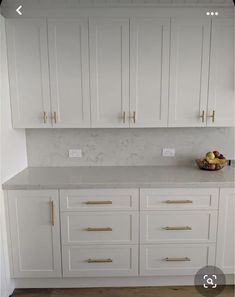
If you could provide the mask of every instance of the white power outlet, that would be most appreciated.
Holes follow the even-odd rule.
[[[70,149],[69,152],[69,158],[81,158],[82,156],[82,150],[80,149]]]
[[[162,152],[162,156],[165,157],[174,157],[175,155],[175,149],[173,148],[163,148]]]

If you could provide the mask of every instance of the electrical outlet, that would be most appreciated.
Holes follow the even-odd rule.
[[[69,158],[81,158],[82,156],[82,150],[80,149],[70,149],[69,152]]]
[[[175,155],[175,149],[173,148],[163,148],[162,152],[162,156],[165,157],[174,157]]]

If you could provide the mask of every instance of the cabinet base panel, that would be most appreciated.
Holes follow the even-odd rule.
[[[164,276],[160,277],[126,277],[86,278],[72,278],[38,279],[29,278],[19,279],[15,279],[15,287],[18,288],[73,288],[106,287],[123,287],[156,286],[187,286],[194,285],[194,276],[170,276]],[[226,281],[227,285],[235,284],[235,275],[226,275]]]

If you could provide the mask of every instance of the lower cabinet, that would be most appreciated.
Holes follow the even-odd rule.
[[[12,249],[13,275],[14,278],[23,277],[32,277],[36,278],[51,277],[61,277],[61,262],[60,239],[59,206],[58,191],[54,190],[28,190],[22,191],[9,191],[8,194],[9,216],[10,226],[10,237]]]
[[[9,243],[11,247],[12,271],[12,278],[89,277],[151,276],[187,276],[194,275],[203,266],[215,264],[221,268],[225,274],[234,274],[234,208],[235,198],[234,189],[205,188],[197,189],[192,188],[164,189],[115,189],[71,190],[29,190],[7,191],[9,222]]]

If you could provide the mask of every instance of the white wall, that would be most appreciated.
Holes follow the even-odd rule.
[[[0,108],[0,164],[1,169],[0,174],[0,184],[27,167],[27,160],[26,145],[25,130],[13,130],[11,127],[11,116],[10,107],[9,86],[7,66],[6,47],[5,25],[4,18],[0,16],[0,37],[1,42],[0,61],[1,74],[0,83],[0,99],[1,103]],[[14,284],[10,278],[9,271],[8,255],[6,235],[5,214],[3,192],[0,187],[0,290],[0,297],[4,297],[9,296],[14,288]]]

